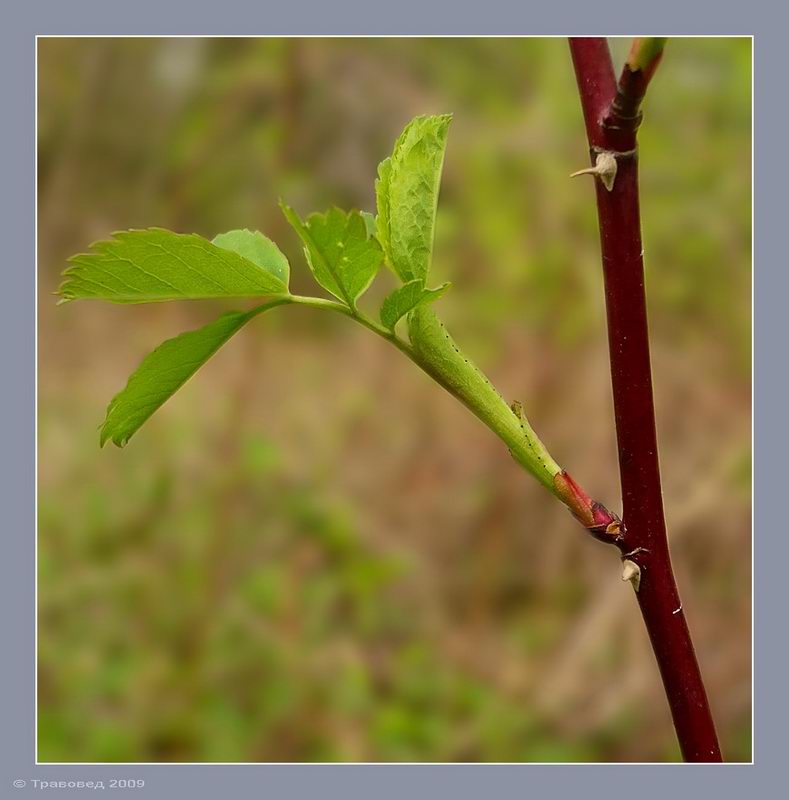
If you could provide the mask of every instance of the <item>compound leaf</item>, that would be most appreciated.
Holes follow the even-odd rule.
[[[433,302],[443,295],[450,287],[451,283],[445,283],[434,289],[425,288],[422,280],[413,280],[396,289],[384,299],[380,312],[380,318],[383,325],[393,331],[400,319],[418,306]]]
[[[126,387],[110,401],[100,432],[100,442],[102,447],[108,439],[118,446],[123,447],[137,430],[226,342],[242,327],[258,314],[287,301],[280,299],[260,306],[248,312],[229,312],[201,328],[180,335],[165,341],[149,354],[130,377]]]
[[[304,223],[288,205],[281,203],[284,215],[303,241],[306,259],[317,282],[329,292],[350,307],[355,308],[356,301],[371,283],[383,260],[381,247],[375,238],[371,237],[366,220],[359,211],[345,212],[335,207],[322,214],[313,212]]]
[[[100,241],[91,246],[91,252],[74,256],[69,260],[71,265],[63,274],[65,279],[58,291],[64,301],[86,298],[99,299],[117,303],[142,303],[172,300],[283,295],[288,293],[287,282],[283,278],[282,255],[271,242],[265,255],[259,241],[255,262],[238,253],[239,239],[235,236],[233,249],[218,246],[195,234],[179,234],[156,228],[115,233],[112,240]]]
[[[378,239],[383,247],[387,262],[404,283],[416,279],[427,281],[433,246],[436,211],[450,115],[416,117],[405,128],[395,144],[392,155],[379,165],[376,183],[377,216],[376,221]]]

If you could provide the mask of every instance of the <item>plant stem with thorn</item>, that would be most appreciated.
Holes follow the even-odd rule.
[[[637,130],[641,120],[641,102],[662,55],[665,39],[636,39],[618,82],[605,38],[570,38],[570,45],[592,159],[597,166],[599,154],[607,153],[616,160],[613,183],[609,188],[599,179],[595,184],[604,276],[611,369],[623,504],[623,525],[616,542],[625,560],[625,579],[632,582],[662,678],[683,758],[687,761],[719,762],[722,758],[708,701],[671,566],[662,500],[652,387],[641,237],[637,164]]]

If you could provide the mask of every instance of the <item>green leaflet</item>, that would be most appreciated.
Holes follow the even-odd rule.
[[[380,312],[380,318],[383,325],[393,331],[398,321],[409,312],[420,305],[433,302],[439,298],[451,287],[451,283],[445,283],[435,289],[426,289],[422,280],[413,280],[396,289],[384,299]]]
[[[369,238],[374,238],[376,234],[376,226],[375,215],[369,212],[365,211],[361,211],[360,213],[365,223],[367,234]]]
[[[284,294],[288,291],[287,284],[271,268],[282,271],[279,263],[254,263],[234,252],[217,246],[195,234],[178,234],[162,229],[153,228],[114,233],[114,239],[93,243],[90,253],[76,255],[69,259],[70,267],[63,272],[65,279],[58,291],[64,301],[79,299],[100,299],[117,303],[141,303],[174,300],[228,297],[257,297]]]
[[[335,207],[323,214],[315,213],[308,216],[306,222],[302,222],[292,208],[281,202],[282,211],[305,245],[305,255],[309,266],[317,282],[329,292],[354,310],[357,300],[369,286],[383,261],[383,255],[380,245],[369,233],[367,221],[359,211],[345,212]]]
[[[405,128],[395,144],[392,155],[379,165],[376,192],[378,215],[376,221],[378,239],[383,247],[387,262],[404,283],[416,279],[427,281],[431,261],[437,203],[447,135],[451,115],[415,117]]]
[[[109,439],[122,448],[145,421],[182,386],[211,356],[243,326],[260,313],[289,301],[283,298],[260,306],[248,312],[229,312],[203,327],[165,341],[149,354],[130,377],[126,387],[110,401],[100,433],[101,446]]]
[[[430,376],[462,402],[484,423],[506,443],[513,457],[551,491],[556,492],[553,477],[561,470],[537,436],[524,416],[517,415],[506,403],[484,375],[459,349],[432,309],[422,305],[408,315],[408,328],[414,359]]]
[[[290,269],[288,260],[275,243],[258,231],[252,232],[247,229],[235,230],[217,235],[211,242],[218,247],[234,252],[274,275],[287,286],[289,282]]]

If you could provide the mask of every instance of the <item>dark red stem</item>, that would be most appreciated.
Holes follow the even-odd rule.
[[[623,553],[641,568],[641,579],[637,597],[663,681],[683,757],[687,761],[719,762],[722,758],[699,667],[677,589],[670,559],[662,501],[651,375],[640,222],[636,144],[636,132],[640,119],[640,104],[649,78],[627,68],[617,83],[605,38],[570,38],[570,44],[593,163],[599,149],[614,152],[618,163],[613,189],[609,191],[595,178],[605,289],[612,380],[623,504],[623,531],[617,543]]]

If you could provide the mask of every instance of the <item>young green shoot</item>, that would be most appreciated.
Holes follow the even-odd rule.
[[[100,431],[100,442],[124,447],[141,426],[226,342],[259,315],[281,306],[300,305],[341,314],[389,342],[466,407],[505,444],[515,461],[565,504],[585,527],[604,540],[615,542],[620,531],[618,517],[592,500],[557,463],[535,432],[519,403],[511,407],[450,335],[432,307],[451,286],[429,284],[440,182],[451,114],[413,118],[396,141],[392,155],[379,165],[376,189],[377,214],[334,208],[302,218],[282,200],[281,210],[303,244],[304,258],[315,280],[332,298],[300,296],[289,292],[290,265],[278,246],[259,231],[236,230],[218,235],[211,242],[194,234],[180,234],[156,228],[121,232],[92,245],[89,252],[72,257],[59,292],[62,302],[91,298],[121,304],[216,298],[257,298],[262,302],[251,310],[226,313],[209,324],[166,341],[149,354],[110,403]],[[386,296],[376,316],[367,315],[358,304],[384,263],[401,284]]]

